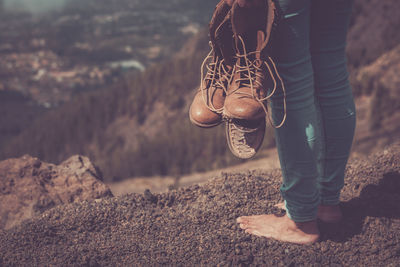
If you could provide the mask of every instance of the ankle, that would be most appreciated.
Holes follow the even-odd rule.
[[[318,226],[317,221],[316,219],[308,221],[302,222],[297,222],[285,215],[286,218],[285,219],[291,222],[293,228],[300,230],[306,233],[310,232],[310,231],[314,233],[317,232],[318,232]]]
[[[328,223],[336,223],[342,220],[343,215],[339,204],[335,204],[337,205],[320,205],[318,208],[318,218],[322,221]]]
[[[320,234],[318,226],[317,221],[315,218],[314,220],[303,222],[296,222],[292,221],[294,226],[295,227],[291,230],[296,233],[296,232],[300,234],[302,240],[298,243],[306,244],[310,244],[315,242],[319,240]]]
[[[331,205],[326,205],[320,204],[318,208],[318,212],[326,212],[328,213],[333,212],[337,213],[335,212],[341,212],[340,207],[340,205],[339,204]]]
[[[303,222],[295,222],[296,227],[301,230],[305,232],[306,233],[316,233],[318,232],[318,228],[317,221],[315,218],[315,220]]]

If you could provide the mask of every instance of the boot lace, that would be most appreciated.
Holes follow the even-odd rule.
[[[207,101],[207,99],[212,99],[212,94],[217,90],[223,90],[226,95],[227,91],[227,87],[226,84],[229,84],[232,75],[226,67],[225,68],[224,59],[214,58],[213,54],[214,50],[210,41],[211,50],[205,58],[201,66],[201,77],[200,88],[202,96],[203,101],[207,108],[212,111],[221,114],[223,111],[223,107],[217,108],[214,106],[213,101]],[[205,70],[208,72],[204,75]],[[214,91],[209,89],[214,88]]]
[[[259,102],[263,109],[271,125],[275,128],[280,128],[284,123],[286,119],[287,114],[286,105],[286,90],[282,79],[280,75],[272,58],[268,56],[263,62],[260,58],[250,59],[255,55],[260,53],[260,51],[247,52],[243,38],[239,34],[238,38],[241,42],[243,49],[243,54],[236,54],[236,57],[239,59],[235,65],[233,72],[240,72],[239,78],[234,81],[247,86],[251,87],[251,94],[244,92],[240,91],[241,85],[234,91],[229,93],[238,93],[251,96],[254,99]],[[275,76],[277,77],[281,86],[283,93],[283,103],[284,115],[281,122],[277,125],[273,123],[268,111],[267,102],[275,93],[277,88],[277,80]],[[265,65],[273,82],[274,86],[271,92],[267,96],[263,97],[259,97],[256,93],[255,87],[264,87],[261,83],[257,78],[263,79],[261,64]],[[240,63],[244,62],[244,64]]]

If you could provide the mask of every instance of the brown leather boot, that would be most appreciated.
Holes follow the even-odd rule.
[[[266,116],[267,111],[266,100],[273,94],[276,88],[276,77],[274,74],[274,66],[272,61],[267,54],[266,47],[269,41],[271,31],[275,18],[275,6],[271,0],[265,1],[258,1],[256,6],[245,8],[240,7],[236,1],[231,10],[231,21],[234,34],[234,40],[236,47],[236,56],[237,60],[234,68],[232,81],[228,88],[224,109],[224,115],[229,118],[252,120]],[[274,88],[268,96],[268,90]]]
[[[189,116],[192,123],[198,126],[207,128],[215,126],[222,122],[222,115],[227,87],[231,77],[234,53],[232,38],[233,33],[232,31],[229,11],[231,7],[223,0],[217,5],[209,26],[211,51],[204,61],[201,68],[203,74],[204,66],[207,72],[203,77],[199,88],[190,107]]]

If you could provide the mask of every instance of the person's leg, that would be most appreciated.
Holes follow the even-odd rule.
[[[285,241],[299,243],[308,243],[316,241],[319,235],[315,220],[317,216],[317,209],[320,202],[317,184],[318,174],[316,153],[320,135],[314,91],[314,81],[310,51],[310,0],[280,0],[279,3],[284,16],[277,28],[275,33],[272,51],[273,58],[276,62],[278,70],[285,84],[287,95],[287,116],[285,124],[280,128],[276,130],[276,138],[283,176],[281,191],[286,203],[287,216],[279,217],[272,215],[248,216],[239,218],[238,221],[246,232]],[[272,113],[275,123],[280,122],[283,116],[283,95],[281,91],[272,97]]]
[[[340,219],[341,215],[338,208],[340,192],[344,184],[344,174],[354,134],[355,124],[355,108],[346,65],[346,56],[345,51],[347,30],[350,20],[352,4],[352,0],[312,0],[311,17],[311,46],[312,62],[314,73],[315,88],[320,110],[322,131],[322,149],[319,155],[319,188],[321,203],[320,212],[321,216],[331,220]]]
[[[320,174],[318,179],[321,202],[318,211],[318,218],[326,222],[338,222],[342,216],[338,205],[340,192],[344,184],[344,173],[354,133],[355,123],[355,108],[347,73],[345,51],[347,30],[350,19],[352,0],[312,0],[311,9],[311,23],[310,42],[318,109],[321,128],[321,150],[318,154],[318,167]],[[277,206],[284,208],[281,203]]]
[[[310,0],[281,0],[280,4],[284,17],[277,29],[274,39],[273,56],[276,61],[279,72],[284,81],[287,93],[287,116],[285,124],[275,132],[278,150],[281,164],[283,179],[281,190],[286,205],[288,216],[298,223],[312,220],[316,218],[319,201],[319,194],[317,186],[317,180],[318,176],[316,152],[319,147],[320,128],[318,123],[317,108],[315,101],[314,79],[310,51]],[[283,116],[283,94],[279,93],[272,98],[272,114],[275,122],[280,121]]]

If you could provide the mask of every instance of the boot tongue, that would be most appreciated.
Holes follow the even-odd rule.
[[[231,7],[227,4],[226,5],[225,0],[221,0],[217,5],[214,12],[209,25],[209,29],[210,39],[214,49],[216,56],[221,57],[221,54],[218,48],[219,43],[219,39],[222,39],[217,35],[221,35],[218,32],[221,24],[225,21]]]
[[[267,22],[267,17],[268,7],[266,6],[266,2],[263,2],[262,6],[251,7],[247,8],[241,8],[236,1],[232,8],[232,28],[236,38],[235,38],[237,50],[243,53],[245,49],[247,53],[256,51],[257,50],[262,50],[265,39],[265,33],[262,37],[259,32],[265,31]],[[238,40],[238,36],[242,37],[246,47],[243,47],[242,42]]]
[[[224,20],[218,27],[215,32],[215,38],[218,49],[218,52],[221,53],[222,57],[225,61],[225,65],[230,66],[234,65],[234,58],[235,52],[234,45],[232,41],[232,37],[233,33],[232,31],[230,18],[230,13],[228,13],[228,14]]]
[[[271,36],[271,33],[273,26],[274,23],[277,18],[276,17],[276,8],[275,4],[272,0],[268,0],[268,11],[266,27],[265,32],[266,32],[266,36],[265,36],[263,45],[262,49],[264,49],[267,45],[270,40]]]
[[[242,36],[244,43],[245,47],[243,47],[242,41],[237,38],[236,42],[238,51],[242,54],[245,52],[248,54],[252,52],[248,57],[250,59],[261,59],[262,50],[263,50],[265,42],[265,33],[261,30],[257,30],[259,31],[252,31],[247,33]]]
[[[257,53],[255,55],[256,58],[259,59],[261,58],[261,51],[263,50],[265,41],[265,34],[264,32],[259,30],[258,32],[257,30],[257,44],[256,49]]]

